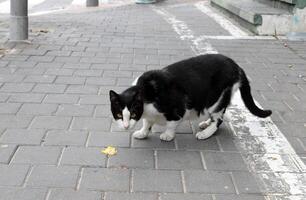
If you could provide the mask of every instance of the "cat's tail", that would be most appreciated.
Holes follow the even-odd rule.
[[[252,114],[257,116],[263,118],[270,116],[272,113],[272,111],[270,110],[263,110],[258,107],[257,107],[251,94],[251,90],[248,79],[247,78],[243,70],[241,68],[240,73],[240,91],[242,99],[245,105]]]

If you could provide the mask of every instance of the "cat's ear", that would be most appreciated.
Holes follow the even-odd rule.
[[[142,90],[138,90],[135,95],[134,98],[136,101],[143,101],[143,95],[141,91]]]
[[[118,96],[119,96],[115,91],[111,90],[109,91],[110,101],[112,102],[118,100]]]

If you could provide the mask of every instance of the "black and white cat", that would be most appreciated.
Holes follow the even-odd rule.
[[[209,115],[209,120],[199,123],[199,126],[202,130],[195,134],[197,139],[205,139],[214,134],[222,122],[225,111],[231,100],[232,94],[239,88],[242,99],[246,106],[252,114],[262,118],[267,117],[273,113],[269,110],[262,110],[256,106],[251,94],[249,82],[243,70],[231,59],[225,56],[218,54],[212,54],[210,55],[202,55],[178,62],[170,65],[160,70],[155,70],[146,72],[134,81],[133,86],[118,94],[111,90],[110,92],[111,110],[114,118],[120,127],[127,129],[132,129],[138,120],[143,119],[143,127],[139,130],[133,133],[133,137],[140,139],[146,138],[151,128],[154,124],[166,124],[166,131],[160,135],[160,140],[171,141],[175,136],[175,132],[178,125],[184,120],[191,120],[202,115]]]

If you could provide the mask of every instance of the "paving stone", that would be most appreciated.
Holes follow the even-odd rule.
[[[96,86],[105,85],[114,85],[116,84],[116,80],[115,78],[95,77],[88,77],[86,80],[86,84],[89,85],[98,85]]]
[[[98,88],[97,86],[79,85],[72,85],[68,86],[68,87],[66,91],[66,93],[71,94],[97,94],[98,92]]]
[[[38,56],[34,55],[36,56],[29,56],[31,57],[27,60],[29,61],[44,62],[52,62],[54,60],[54,56]]]
[[[215,136],[213,136],[206,140],[197,140],[193,134],[177,134],[176,137],[177,142],[178,146],[178,149],[193,149],[210,150],[214,150],[218,151],[219,149],[219,147],[216,139]]]
[[[195,170],[191,171],[184,171],[185,180],[186,188],[187,192],[194,192],[214,194],[220,194],[235,193],[234,185],[233,184],[230,175],[226,173],[221,172],[203,171],[198,171]]]
[[[41,142],[45,134],[45,131],[43,130],[38,130],[32,129],[28,130],[24,129],[7,129],[0,138],[0,143],[9,144],[26,144],[39,145]]]
[[[44,145],[47,146],[47,145],[60,146],[84,146],[86,142],[88,135],[88,133],[84,131],[68,131],[50,130],[52,131],[48,131],[47,135],[44,141]]]
[[[10,95],[6,94],[0,94],[0,102],[5,102],[9,99]]]
[[[94,110],[94,106],[88,105],[60,105],[58,110],[56,114],[56,115],[63,116],[89,116],[93,116]]]
[[[203,194],[189,194],[173,193],[164,193],[162,194],[161,195],[160,200],[188,200],[186,199],[193,200],[213,200],[211,195]]]
[[[72,189],[52,189],[49,197],[48,200],[87,200],[101,200],[102,196],[103,195],[99,192],[93,191],[76,191]]]
[[[101,149],[99,148],[93,148],[75,147],[68,147],[64,149],[63,155],[61,161],[61,165],[72,165],[93,166],[105,167],[106,156],[105,155],[101,153]]]
[[[75,117],[72,124],[72,129],[77,130],[84,130],[101,131],[108,131],[110,128],[111,120],[108,118],[93,118],[79,117]]]
[[[22,116],[6,115],[2,115],[0,122],[0,128],[27,128],[30,123],[33,117],[29,116]]]
[[[118,149],[118,152],[116,156],[110,157],[108,163],[108,167],[113,167],[132,168],[154,168],[154,158],[153,154],[154,154],[153,150],[139,149],[126,149],[120,148],[122,149]]]
[[[248,170],[246,165],[241,156],[240,153],[222,152],[203,152],[204,159],[207,167],[209,171],[210,170],[231,171],[246,171]]]
[[[60,167],[52,166],[40,165],[34,167],[32,172],[27,182],[27,186],[30,187],[47,187],[74,188],[76,185],[79,171],[79,167],[71,166],[58,166]]]
[[[0,103],[0,114],[16,114],[16,113],[20,107],[22,105],[18,103]]]
[[[41,189],[23,188],[0,188],[0,194],[1,192],[0,200],[35,200],[44,200],[46,195],[47,195],[47,189]]]
[[[55,80],[56,76],[50,75],[31,75],[27,76],[24,80],[24,82],[35,83],[51,83]]]
[[[73,84],[80,85],[85,83],[85,77],[78,77],[62,76],[58,76],[55,81],[55,83],[60,84],[68,84],[72,85]]]
[[[100,106],[96,106],[95,113],[95,117],[112,117],[111,108],[110,110],[110,105],[98,105]]]
[[[239,194],[261,194],[261,192],[259,188],[258,184],[255,179],[253,175],[251,173],[247,172],[233,172],[234,179],[239,192]]]
[[[44,100],[45,103],[54,103],[71,104],[76,104],[78,102],[79,98],[79,96],[77,95],[61,94],[48,94]]]
[[[129,191],[130,174],[129,170],[122,169],[118,169],[96,168],[85,168],[84,171],[81,182],[81,189],[85,188],[87,189],[91,189],[107,191]]]
[[[42,102],[42,101],[45,96],[45,94],[29,93],[20,93],[18,94],[12,94],[9,99],[8,101],[10,102],[14,102],[31,103],[38,103]]]
[[[85,95],[80,97],[80,104],[108,104],[110,103],[109,96],[105,95]],[[110,105],[108,109],[109,111],[110,109]]]
[[[128,71],[104,71],[103,76],[106,77],[130,77],[132,76],[132,72]]]
[[[56,164],[61,153],[61,148],[57,147],[51,147],[31,146],[20,146],[16,152],[14,157],[12,161],[12,163],[21,164]]]
[[[148,138],[140,140],[132,137],[131,146],[135,148],[142,148],[165,149],[175,149],[175,145],[174,141],[169,142],[161,141],[158,134],[149,134]]]
[[[78,57],[69,57],[61,56],[57,56],[56,58],[55,56],[54,62],[58,62],[71,63],[78,63],[80,62],[80,58]]]
[[[10,145],[4,144],[0,144],[0,163],[3,163],[8,164],[16,150],[16,145]]]
[[[49,68],[45,73],[46,75],[50,75],[63,76],[72,76],[74,71],[75,70],[70,69],[60,68],[61,69],[53,68]]]
[[[157,168],[160,169],[203,169],[203,167],[200,154],[199,152],[187,151],[157,151]]]
[[[34,85],[33,83],[6,83],[1,87],[0,91],[3,92],[30,92],[32,89]]]
[[[66,85],[58,84],[38,84],[34,87],[33,92],[44,93],[63,93],[65,90],[67,86]]]
[[[267,199],[263,196],[253,195],[232,195],[226,194],[228,195],[215,195],[216,200],[265,200]]]
[[[78,76],[93,77],[100,77],[101,80],[101,77],[103,70],[86,69],[78,69],[80,70],[76,70],[74,73],[74,76]]]
[[[27,115],[50,115],[55,113],[58,107],[58,105],[54,104],[42,104],[30,103],[26,103],[22,105],[22,106],[18,112],[18,114]]]
[[[3,186],[20,186],[22,185],[27,174],[29,170],[29,166],[27,165],[12,165],[0,164],[0,185]]]
[[[91,132],[89,137],[88,146],[99,147],[115,146],[116,147],[129,147],[130,145],[130,134],[126,133],[111,133],[95,132]]]
[[[105,200],[145,200],[155,200],[157,199],[157,195],[156,194],[146,193],[132,193],[114,192],[107,192],[105,195]]]
[[[32,124],[32,128],[36,128],[53,129],[66,129],[68,128],[71,121],[71,117],[46,116],[37,116],[39,117],[35,117],[34,120]]]
[[[25,76],[24,75],[16,74],[0,74],[0,82],[9,83],[9,82],[12,83],[16,83],[21,82],[24,78]]]
[[[146,170],[136,169],[135,171],[134,169],[133,186],[133,191],[140,192],[183,192],[183,188],[181,180],[181,175],[179,171],[161,170]]]

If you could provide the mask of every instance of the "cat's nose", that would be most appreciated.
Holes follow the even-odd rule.
[[[128,129],[129,128],[129,124],[125,124],[123,125],[125,129]]]

